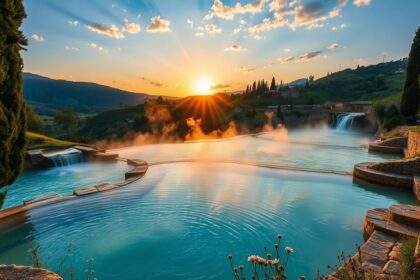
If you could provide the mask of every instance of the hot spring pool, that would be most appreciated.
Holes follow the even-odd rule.
[[[293,247],[295,251],[290,260],[288,269],[289,279],[296,279],[301,274],[312,280],[318,268],[324,273],[328,264],[335,264],[336,256],[342,249],[350,255],[355,251],[354,244],[363,242],[362,227],[365,211],[377,207],[387,207],[396,203],[414,203],[413,194],[389,188],[366,188],[353,183],[351,176],[269,169],[235,164],[199,163],[176,163],[151,166],[144,178],[118,190],[88,196],[31,210],[25,214],[25,222],[14,225],[6,222],[7,226],[0,228],[0,263],[32,264],[30,249],[31,240],[38,247],[42,261],[50,270],[55,270],[70,244],[72,250],[65,262],[71,264],[79,279],[83,279],[87,258],[94,258],[95,277],[102,279],[232,279],[226,256],[232,252],[236,263],[245,263],[246,257],[256,253],[261,254],[263,244],[271,247],[278,232],[284,235],[284,244]]]
[[[351,171],[356,163],[371,161],[380,161],[399,157],[397,156],[382,154],[368,154],[367,144],[374,139],[371,135],[349,131],[338,131],[325,128],[323,129],[304,129],[292,130],[288,133],[283,132],[274,132],[252,136],[241,136],[228,139],[200,141],[176,144],[165,144],[138,146],[113,150],[123,158],[131,158],[142,159],[152,163],[155,162],[185,160],[243,161],[247,162],[290,166],[343,171]]]
[[[42,196],[53,193],[57,193],[61,195],[71,194],[76,188],[102,183],[114,183],[124,181],[124,174],[131,168],[124,162],[118,162],[116,163],[80,163],[67,166],[50,168],[42,170],[30,171],[23,172],[13,184],[5,188],[7,194],[3,209],[19,205],[25,200]]]

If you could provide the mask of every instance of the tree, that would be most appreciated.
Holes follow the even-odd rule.
[[[22,170],[25,154],[25,144],[26,122],[25,105],[22,92],[22,73],[23,63],[20,52],[27,43],[23,34],[19,29],[23,21],[26,16],[23,5],[21,0],[2,0],[0,3],[0,144],[0,188],[10,184],[15,180]]]
[[[61,111],[57,112],[54,117],[54,122],[65,130],[68,137],[69,137],[73,136],[77,125],[77,118],[74,112],[73,108],[66,108]]]
[[[305,86],[303,87],[308,88],[309,88],[309,81],[310,80],[306,79]]]
[[[275,77],[273,77],[271,82],[270,91],[276,91],[277,86],[276,85]]]
[[[407,118],[410,123],[415,123],[420,99],[420,93],[418,77],[420,74],[420,26],[414,38],[411,48],[408,60],[407,75],[403,93],[401,101],[401,112],[403,116]]]
[[[254,96],[257,92],[257,86],[255,81],[254,80],[252,87],[252,93]]]
[[[27,130],[33,132],[40,132],[40,131],[44,125],[44,123],[42,119],[34,112],[30,106],[26,106],[27,124]]]

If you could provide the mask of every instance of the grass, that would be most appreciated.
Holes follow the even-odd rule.
[[[400,255],[400,273],[401,279],[408,280],[413,280],[420,279],[420,264],[416,264],[416,258],[414,255],[415,248],[417,244],[417,238],[411,238],[403,240]]]
[[[31,132],[27,132],[26,135],[27,142],[28,144],[27,148],[28,150],[35,149],[47,148],[60,147],[68,147],[76,145],[80,145],[79,143],[71,142],[57,139],[45,136],[45,135],[40,134]]]

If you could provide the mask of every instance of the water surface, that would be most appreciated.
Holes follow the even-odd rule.
[[[351,255],[355,250],[354,244],[363,243],[362,230],[364,213],[369,209],[389,206],[396,203],[415,203],[411,192],[402,192],[389,188],[366,188],[353,183],[351,176],[278,170],[230,164],[192,163],[177,163],[152,166],[143,179],[116,191],[87,196],[73,201],[68,201],[29,211],[26,224],[0,231],[0,263],[31,264],[30,241],[34,241],[39,248],[42,260],[50,269],[55,270],[70,243],[73,250],[66,262],[72,264],[79,279],[83,279],[87,258],[94,258],[95,276],[99,279],[209,279],[232,279],[225,255],[232,253],[236,262],[244,262],[249,254],[262,253],[262,245],[273,245],[277,233],[282,233],[285,237],[283,245],[292,246],[295,250],[288,267],[289,279],[295,279],[301,274],[312,280],[318,268],[325,273],[327,264],[335,264],[336,256],[342,249]]]

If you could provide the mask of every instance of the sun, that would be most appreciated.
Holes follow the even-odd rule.
[[[212,94],[212,86],[213,84],[209,79],[204,78],[197,80],[195,83],[194,89],[194,93],[198,95],[208,95]]]

